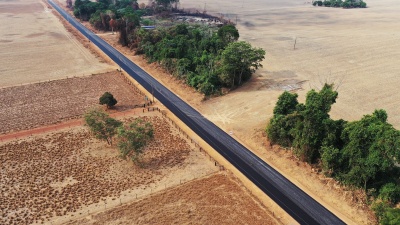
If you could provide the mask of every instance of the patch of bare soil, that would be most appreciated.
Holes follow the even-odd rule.
[[[177,187],[157,193],[138,201],[75,221],[67,224],[162,224],[232,224],[271,225],[276,223],[267,210],[263,207],[229,175],[225,173],[219,173],[203,178],[194,180]]]
[[[65,79],[27,85],[4,88],[0,89],[1,102],[0,113],[0,134],[20,130],[29,129],[40,126],[52,124],[65,120],[80,117],[89,108],[98,105],[100,96],[106,91],[111,92],[118,102],[114,110],[121,111],[131,109],[137,104],[143,104],[145,101],[141,94],[135,90],[133,86],[129,85],[118,72],[110,72],[102,74],[83,77],[74,77]]]
[[[93,139],[87,130],[81,127],[74,128],[67,131],[45,134],[0,144],[1,177],[0,190],[0,224],[25,224],[46,222],[54,224],[58,224],[122,204],[147,195],[153,192],[178,185],[183,182],[215,172],[218,168],[184,139],[159,112],[146,113],[143,119],[152,123],[155,129],[155,139],[146,147],[143,159],[144,167],[135,166],[132,162],[120,159],[116,149],[107,146],[102,142]]]

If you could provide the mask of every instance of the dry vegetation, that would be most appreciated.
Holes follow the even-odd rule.
[[[75,76],[89,75],[110,70],[111,66],[105,63],[101,63],[102,59],[96,57],[75,38],[71,33],[67,32],[55,16],[38,0],[26,0],[22,1],[12,0],[12,1],[0,1],[0,18],[3,24],[0,28],[0,58],[1,62],[0,75],[0,87],[10,86],[57,79]]]
[[[276,223],[264,208],[254,201],[251,195],[243,190],[236,181],[232,180],[231,176],[223,172],[200,179],[194,180],[170,190],[166,190],[132,203],[79,220],[71,222],[67,224],[173,224],[235,224],[268,225]]]
[[[142,160],[145,166],[143,168],[135,166],[132,162],[120,160],[116,148],[110,148],[92,138],[86,130],[78,127],[71,130],[0,144],[1,174],[1,209],[0,224],[18,224],[45,221],[62,222],[83,214],[92,213],[106,207],[114,206],[127,201],[135,194],[141,196],[150,188],[173,186],[180,183],[176,176],[181,176],[181,179],[199,177],[210,173],[218,169],[203,155],[197,151],[184,140],[158,112],[147,114],[143,119],[154,124],[155,130],[155,140],[146,149]],[[175,178],[171,180],[171,176]]]
[[[100,96],[107,91],[111,92],[118,101],[115,110],[121,111],[131,109],[137,104],[144,104],[144,99],[132,86],[128,84],[118,72],[110,72],[104,74],[94,75],[86,77],[77,77],[47,82],[28,85],[9,87],[0,89],[0,95],[2,99],[0,110],[0,133],[7,133],[13,131],[22,130],[55,123],[65,120],[80,117],[89,108],[98,105]]]

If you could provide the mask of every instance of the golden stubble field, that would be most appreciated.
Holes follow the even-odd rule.
[[[0,87],[10,86],[28,83],[51,80],[75,76],[89,75],[110,70],[111,66],[105,63],[102,63],[100,58],[96,58],[87,48],[83,47],[75,37],[67,31],[59,21],[45,5],[39,0],[11,0],[7,1],[0,1],[0,19],[3,23],[0,27]]]
[[[297,91],[300,96],[300,100],[304,101],[306,92],[313,88],[320,89],[325,81],[338,84],[339,96],[331,111],[332,118],[342,118],[348,120],[356,120],[378,108],[386,109],[389,115],[389,120],[395,127],[400,128],[400,116],[398,104],[400,94],[398,90],[400,65],[400,6],[396,0],[367,0],[369,8],[344,10],[339,8],[323,8],[314,7],[301,0],[290,0],[280,1],[266,0],[201,1],[185,0],[179,5],[183,8],[197,7],[211,13],[221,15],[237,23],[241,36],[240,38],[266,50],[266,58],[263,63],[264,68],[260,69],[251,81],[243,87],[226,96],[210,101],[207,105],[210,109],[203,112],[210,118],[233,129],[243,127],[240,121],[246,121],[251,127],[265,125],[266,121],[272,116],[272,111],[278,95],[284,90],[302,89]],[[297,37],[296,50],[292,50]]]

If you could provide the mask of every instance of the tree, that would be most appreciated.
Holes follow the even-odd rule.
[[[153,132],[153,125],[140,119],[136,119],[135,121],[126,126],[122,126],[118,128],[118,138],[119,140],[117,144],[122,158],[126,160],[126,157],[131,157],[132,161],[137,162],[139,158],[141,153],[143,153],[143,149],[148,142],[154,137]]]
[[[346,125],[343,131],[342,137],[345,143],[343,150],[341,161],[342,161],[342,166],[340,174],[340,178],[344,183],[358,187],[362,187],[366,190],[368,186],[368,182],[374,182],[369,184],[380,183],[389,177],[392,171],[398,169],[395,165],[400,162],[400,131],[394,129],[392,125],[387,122],[387,113],[383,110],[375,110],[374,114],[365,116],[359,121],[351,122]]]
[[[400,224],[400,208],[388,208],[383,214],[383,216],[380,222],[383,225],[396,225]]]
[[[104,104],[107,105],[107,108],[112,108],[116,103],[117,105],[117,101],[114,97],[110,92],[106,92],[100,97],[99,102],[99,104],[104,105]]]
[[[117,132],[117,128],[122,125],[122,122],[112,118],[107,114],[103,111],[97,109],[93,109],[84,114],[85,125],[89,127],[90,130],[98,140],[106,140],[109,145],[112,145],[112,142],[113,138]]]
[[[239,32],[238,31],[234,25],[225,25],[218,30],[218,34],[217,32],[219,38],[225,46],[230,43],[238,40],[239,36]]]
[[[227,47],[223,50],[221,58],[222,58],[221,64],[220,79],[223,85],[233,88],[236,85],[241,85],[243,81],[248,80],[255,71],[257,69],[262,66],[261,62],[264,58],[265,52],[262,48],[253,48],[249,43],[242,41],[236,42],[229,43]]]
[[[294,134],[294,140],[293,145],[295,154],[302,160],[310,163],[315,162],[318,157],[319,159],[319,152],[327,135],[332,132],[327,125],[331,120],[329,114],[332,104],[335,103],[338,93],[333,90],[333,84],[325,84],[319,93],[314,90],[312,90],[307,93],[306,102],[304,106],[304,109],[299,112],[302,118],[301,122],[297,124]]]

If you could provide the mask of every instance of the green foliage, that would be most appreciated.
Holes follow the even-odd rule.
[[[299,112],[302,118],[301,122],[296,124],[296,127],[294,133],[294,139],[293,144],[294,148],[294,152],[300,159],[311,163],[316,161],[320,156],[320,150],[325,139],[329,133],[333,132],[328,125],[332,124],[331,120],[328,113],[329,113],[332,104],[335,103],[338,93],[333,90],[333,85],[325,84],[321,91],[317,92],[314,90],[309,91],[307,94],[306,102],[303,110]]]
[[[122,122],[112,118],[107,114],[103,111],[95,109],[91,109],[93,110],[90,110],[84,115],[85,125],[89,127],[90,130],[98,140],[106,140],[109,145],[112,145],[112,141],[114,136],[115,136],[117,127],[121,126]]]
[[[262,66],[261,62],[264,58],[265,52],[262,48],[252,48],[250,44],[241,40],[240,42],[232,42],[228,44],[226,48],[222,51],[220,73],[219,77],[221,82],[224,86],[233,88],[234,86],[243,84],[241,82],[248,80],[255,71],[257,69]]]
[[[380,221],[381,224],[384,225],[399,225],[400,223],[400,208],[387,208],[383,214],[382,218]]]
[[[274,115],[287,115],[292,113],[295,112],[298,105],[299,104],[297,99],[298,95],[297,93],[291,93],[287,91],[286,91],[281,95],[280,95],[277,102],[275,107],[273,111]]]
[[[386,120],[388,116],[384,110],[377,110],[371,115],[366,115],[359,121],[348,123],[343,131],[342,136],[345,142],[343,149],[342,159],[342,169],[339,176],[341,180],[345,183],[359,187],[363,187],[367,189],[368,182],[371,181],[378,183],[387,175],[391,173],[395,168],[395,163],[399,161],[400,151],[400,132],[392,127]]]
[[[271,143],[293,148],[294,153],[302,160],[310,162],[319,162],[324,172],[347,185],[368,190],[378,190],[367,193],[378,200],[373,203],[372,207],[382,224],[398,224],[400,211],[389,207],[395,205],[400,201],[400,150],[400,132],[387,122],[388,114],[383,110],[375,110],[372,115],[365,115],[360,121],[348,122],[341,120],[333,120],[329,118],[329,112],[338,95],[333,89],[333,85],[325,85],[319,93],[313,90],[309,91],[304,105],[297,102],[297,95],[285,92],[280,96],[274,110],[274,114],[267,127],[266,132]]]
[[[149,62],[158,62],[166,69],[181,79],[185,79],[186,83],[195,88],[206,95],[210,95],[218,92],[221,87],[233,87],[240,84],[244,81],[249,79],[254,71],[261,66],[260,62],[264,57],[265,52],[261,49],[251,48],[250,44],[243,42],[235,42],[239,36],[235,27],[231,25],[223,26],[218,30],[204,26],[190,26],[186,24],[179,24],[179,25],[164,29],[146,30],[138,30],[135,34],[135,39],[138,43],[137,54],[145,54]]]
[[[229,43],[237,41],[239,37],[239,33],[235,26],[233,25],[225,25],[219,29],[217,33],[219,38],[225,47]]]
[[[326,0],[322,1],[314,1],[313,4],[315,6],[335,7],[350,8],[366,8],[367,6],[367,5],[364,1],[360,0],[344,0],[346,1],[340,0]]]
[[[384,185],[383,185],[381,189],[380,188],[379,198],[386,202],[388,202],[392,204],[396,203],[400,201],[400,185],[393,183],[388,183]]]
[[[100,97],[99,102],[99,104],[104,105],[104,104],[107,105],[107,108],[112,108],[116,103],[117,105],[117,101],[114,97],[110,92],[106,92]]]
[[[137,162],[145,146],[153,137],[153,127],[151,124],[140,119],[136,119],[135,121],[126,126],[122,126],[118,128],[118,138],[119,140],[117,144],[120,152],[120,156],[124,159],[131,157],[132,161]]]

